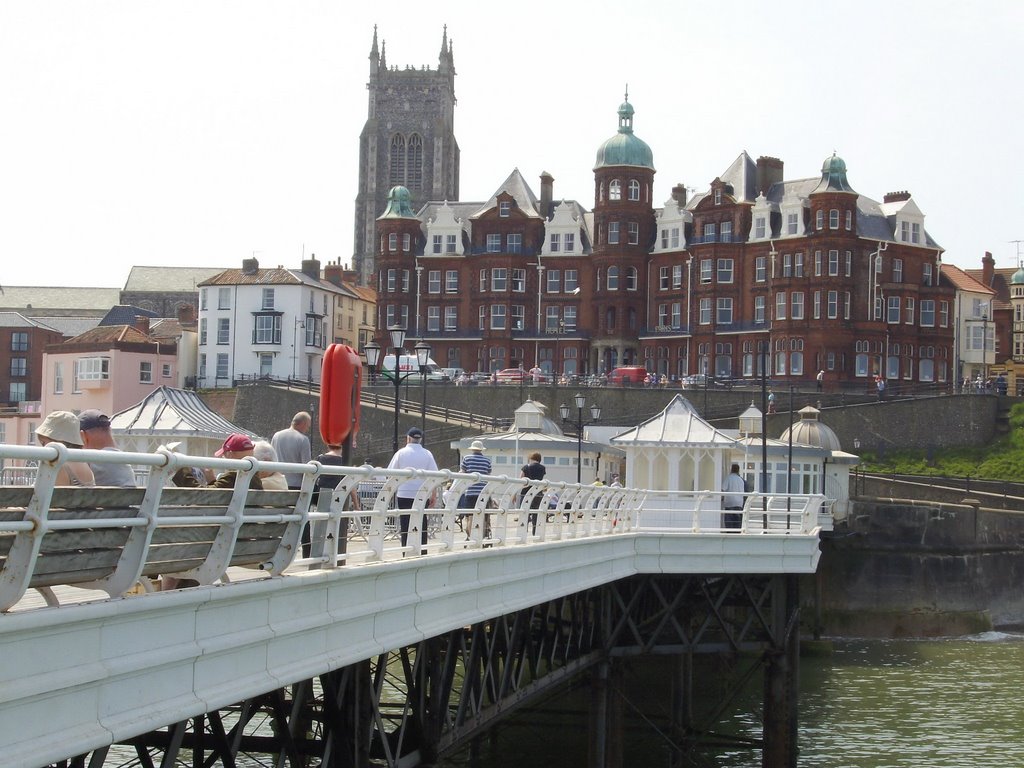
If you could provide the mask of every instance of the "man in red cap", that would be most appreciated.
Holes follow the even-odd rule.
[[[254,443],[248,436],[238,433],[234,433],[227,438],[221,448],[214,453],[216,457],[239,459],[253,455]],[[220,488],[233,488],[236,482],[237,470],[230,470],[217,478],[212,487]],[[262,490],[262,482],[256,472],[250,476],[249,488],[258,490]]]

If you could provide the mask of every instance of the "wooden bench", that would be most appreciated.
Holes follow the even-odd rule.
[[[140,579],[168,575],[197,580],[201,584],[210,584],[222,578],[228,566],[257,567],[279,575],[295,557],[306,515],[295,511],[302,492],[191,488],[54,488],[49,499],[32,487],[0,487],[0,611],[9,610],[29,588],[46,589],[60,584],[100,589],[115,597],[131,590]]]

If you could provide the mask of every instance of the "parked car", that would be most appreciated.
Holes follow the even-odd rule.
[[[644,366],[623,366],[615,368],[611,371],[607,378],[608,385],[617,386],[636,386],[643,385],[648,372]]]
[[[682,388],[687,389],[720,388],[724,388],[731,389],[733,383],[731,379],[713,377],[709,377],[702,373],[698,373],[682,378]]]
[[[511,383],[517,384],[526,382],[530,378],[528,372],[520,368],[508,368],[497,372],[497,382],[506,384]]]
[[[465,373],[464,369],[459,367],[445,367],[440,369],[441,373],[446,377],[449,382],[454,382]]]

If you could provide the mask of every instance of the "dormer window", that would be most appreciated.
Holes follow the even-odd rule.
[[[640,185],[638,181],[634,179],[629,181],[629,201],[639,201],[640,197]]]
[[[766,237],[766,220],[764,216],[759,216],[755,218],[755,238],[762,239]]]
[[[797,235],[799,232],[799,213],[787,213],[787,234],[792,235]]]
[[[621,182],[616,179],[611,181],[609,188],[609,201],[617,201],[621,200]]]
[[[714,191],[714,205],[721,205],[722,201],[722,192],[719,188]]]
[[[511,201],[499,201],[499,216],[504,218],[510,216],[511,208]]]

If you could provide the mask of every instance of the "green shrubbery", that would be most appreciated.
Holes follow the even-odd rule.
[[[894,472],[900,474],[912,474],[990,479],[1024,482],[1024,404],[1015,404],[1011,409],[1009,417],[1010,432],[988,446],[982,447],[964,447],[930,451],[896,451],[879,456],[867,451],[861,455],[862,469],[873,472]]]

